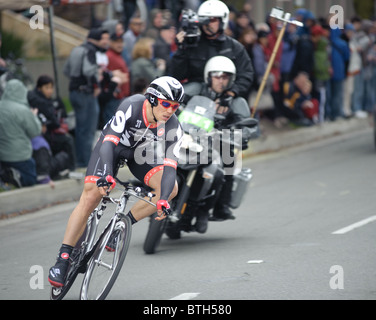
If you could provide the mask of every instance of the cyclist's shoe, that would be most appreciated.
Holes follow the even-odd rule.
[[[113,232],[110,236],[110,237],[105,247],[107,251],[112,252],[114,252],[115,251],[118,239],[117,234],[118,236],[118,232]]]
[[[69,263],[69,261],[61,261],[59,258],[57,262],[53,267],[50,268],[49,273],[48,280],[52,286],[56,287],[60,287],[64,286],[66,273]]]

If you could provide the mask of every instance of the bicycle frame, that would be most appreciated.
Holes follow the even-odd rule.
[[[108,243],[110,236],[116,227],[116,225],[124,214],[129,198],[132,196],[148,203],[151,205],[156,206],[151,200],[154,195],[150,192],[148,193],[140,187],[130,186],[128,182],[124,183],[117,179],[124,188],[121,195],[119,197],[115,198],[108,196],[104,196],[96,209],[89,216],[85,230],[79,241],[78,241],[73,251],[77,254],[72,253],[71,258],[71,263],[65,286],[58,288],[52,287],[52,299],[62,299],[70,288],[74,281],[78,273],[86,273],[88,264],[96,249],[103,243]],[[107,203],[112,203],[116,205],[115,212],[106,226],[103,230],[100,236],[96,238],[99,222],[107,207]],[[111,264],[105,263],[100,260],[105,249],[105,246],[103,246],[94,262],[103,266],[112,271],[114,268],[114,261],[117,261],[118,255],[116,250]],[[149,201],[145,198],[145,197],[149,197]]]
[[[106,203],[109,202],[116,204],[115,214],[107,225],[102,232],[102,234],[110,228],[110,232],[106,235],[108,239],[112,232],[118,219],[117,218],[120,214],[124,214],[125,209],[130,196],[129,190],[125,190],[119,198],[113,198],[108,196],[104,196],[101,201],[100,208],[96,208],[90,216],[87,223],[87,231],[86,236],[84,242],[82,242],[81,247],[84,246],[83,255],[88,257],[84,262],[85,256],[82,260],[85,264],[89,260],[92,254],[96,248],[102,237],[100,235],[95,243],[94,243],[99,223],[102,216],[107,207]],[[109,240],[105,239],[106,243]]]

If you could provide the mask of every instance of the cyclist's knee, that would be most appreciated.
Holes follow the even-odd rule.
[[[89,203],[98,203],[102,197],[95,183],[87,183],[84,185],[84,189],[83,192],[81,196],[82,199]]]

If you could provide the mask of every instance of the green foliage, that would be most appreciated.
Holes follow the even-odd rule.
[[[18,37],[14,34],[3,31],[2,34],[1,56],[3,58],[7,58],[11,54],[12,54],[14,58],[20,58],[24,56],[24,41],[22,38]]]
[[[357,14],[358,15],[362,18],[364,19],[368,19],[372,18],[375,14],[375,4],[374,0],[353,0],[354,6],[354,8]]]

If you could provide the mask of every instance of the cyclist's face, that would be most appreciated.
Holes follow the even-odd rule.
[[[174,101],[158,99],[158,104],[154,109],[154,114],[157,120],[163,122],[167,122],[170,118],[176,111],[179,105],[178,103]]]

